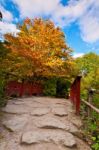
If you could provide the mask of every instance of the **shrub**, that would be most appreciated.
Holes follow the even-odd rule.
[[[55,78],[52,78],[44,80],[44,92],[43,92],[45,96],[56,96],[56,79]]]

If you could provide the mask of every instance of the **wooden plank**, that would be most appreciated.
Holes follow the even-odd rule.
[[[82,99],[81,101],[83,102],[92,109],[98,113],[99,113],[99,109],[92,105],[88,102]]]

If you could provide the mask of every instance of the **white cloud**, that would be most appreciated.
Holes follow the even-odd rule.
[[[85,54],[83,53],[74,53],[73,56],[75,58],[81,57]]]
[[[80,18],[79,22],[81,33],[82,39],[87,42],[91,43],[99,41],[99,1],[96,1],[94,0],[94,3],[90,10],[88,11],[87,12],[82,18]]]
[[[0,5],[0,11],[2,12],[3,18],[4,21],[11,22],[13,21],[13,16],[10,11],[9,11],[5,9],[3,9],[5,8]]]
[[[28,0],[30,1],[26,0],[12,0],[14,4],[15,3],[18,7],[20,12],[20,16],[23,18],[28,16],[31,17],[44,15],[48,15],[52,14],[54,10],[58,7],[60,0]]]
[[[61,0],[11,0],[17,7],[19,11],[20,15],[20,19],[23,19],[27,17],[33,18],[34,17],[49,17],[50,15],[50,19],[54,21],[56,25],[58,25],[62,27],[65,27],[70,24],[75,22],[77,23],[80,30],[81,38],[82,36],[83,41],[90,43],[93,43],[99,41],[99,0],[69,0],[67,4],[68,5],[63,6],[61,2]],[[0,9],[2,10],[5,21],[10,22],[13,20],[13,16],[10,12],[6,10],[2,7],[0,5]],[[14,18],[14,19],[17,23],[17,19]],[[7,1],[5,0],[0,0],[3,1]]]
[[[89,42],[95,42],[99,40],[99,18],[96,18],[92,16],[88,15],[86,16],[85,16],[81,19],[80,24],[81,35],[83,40]]]
[[[64,6],[61,4],[61,0],[29,0],[29,2],[26,0],[12,0],[14,4],[15,3],[17,5],[20,12],[20,16],[21,18],[30,17],[47,16],[47,15],[49,16],[50,15],[52,20],[54,20],[56,24],[57,23],[62,26],[72,22],[79,18],[79,17],[85,13],[87,9],[93,1],[94,0],[90,0],[90,2],[89,4],[87,0],[80,0],[78,1],[74,0],[70,0],[68,4],[69,5]]]
[[[7,33],[11,33],[15,35],[16,35],[17,31],[18,32],[20,31],[16,28],[16,24],[14,24],[12,23],[13,19],[13,16],[10,11],[6,10],[3,6],[0,5],[0,11],[2,12],[3,16],[3,21],[0,21],[0,39],[2,40],[3,39],[3,35]],[[2,2],[4,2],[3,0]]]
[[[57,9],[54,14],[53,17],[55,20],[55,21],[59,22],[57,21],[61,20],[61,23],[64,23],[60,25],[65,26],[68,25],[68,24],[73,22],[75,21],[84,15],[92,2],[94,1],[92,0],[90,0],[90,2],[89,4],[87,0],[86,0],[81,1],[83,0],[76,1],[72,0],[70,1],[69,1],[68,5],[64,6],[62,4],[61,7],[57,7]],[[60,21],[59,23],[60,24]]]
[[[99,0],[69,0],[66,6],[63,6],[61,2],[61,0],[23,0],[12,0],[14,4],[16,4],[19,10],[20,14],[20,16],[22,19],[26,17],[30,17],[30,18],[42,16],[50,16],[50,17],[56,24],[61,26],[62,27],[66,26],[76,21],[77,22],[80,29],[82,39],[87,42],[94,42],[99,40]],[[98,32],[95,32],[96,31]]]
[[[17,31],[18,32],[20,31],[17,29],[15,24],[4,22],[0,22],[0,34],[3,35],[7,33],[11,33],[15,35],[16,35]]]

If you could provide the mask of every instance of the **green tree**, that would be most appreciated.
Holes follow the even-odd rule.
[[[98,89],[99,87],[99,55],[98,55],[94,53],[90,52],[90,53],[84,55],[83,57],[79,58],[78,58],[75,60],[78,67],[79,72],[85,72],[84,78],[82,80],[82,90],[87,89],[94,88]]]
[[[99,90],[99,55],[96,54],[91,52],[92,53],[85,54],[83,57],[75,59],[79,72],[83,72],[82,71],[85,73],[83,78],[82,79],[81,93],[83,98],[86,100],[88,96],[88,90],[91,88],[98,90]],[[86,116],[83,116],[85,127],[84,126],[85,132],[85,136],[88,140],[88,136],[91,142],[92,139],[92,149],[94,150],[98,150],[99,148],[99,135],[98,137],[99,133],[99,114],[94,111],[91,111],[91,112],[90,116],[87,116],[86,106],[83,103],[82,108],[83,112],[86,113]],[[91,103],[98,108],[99,108],[99,94],[95,94],[94,92],[93,98]],[[81,114],[84,115],[83,113]],[[87,134],[87,138],[86,136]]]
[[[0,42],[0,106],[3,106],[5,104],[4,97],[4,89],[6,81],[6,74],[4,73],[5,71],[5,67],[7,67],[7,63],[6,65],[4,62],[6,59],[9,52],[10,52],[9,49],[8,49],[4,47],[4,43]]]

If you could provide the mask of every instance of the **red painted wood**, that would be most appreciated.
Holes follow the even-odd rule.
[[[23,82],[21,83],[20,84],[19,96],[22,97],[24,93],[24,83]]]
[[[80,86],[81,76],[77,76],[72,85],[71,84],[70,95],[70,99],[73,103],[75,107],[76,111],[76,114],[79,114],[80,110]]]
[[[8,83],[5,89],[6,89],[6,93],[8,96],[12,95],[16,95],[15,94],[18,96],[19,96],[20,88],[21,84],[20,86],[20,83],[13,81],[12,81]]]
[[[80,110],[80,78],[78,78],[76,82],[76,90],[77,88],[76,95],[76,113],[79,114]]]
[[[43,89],[42,85],[35,83],[36,84],[30,83],[26,82],[28,83],[22,83],[24,82],[20,83],[16,81],[10,81],[6,86],[5,90],[6,88],[6,95],[10,96],[15,95],[22,97],[23,95],[27,95],[32,96],[33,94],[38,95],[44,94],[43,93]]]

